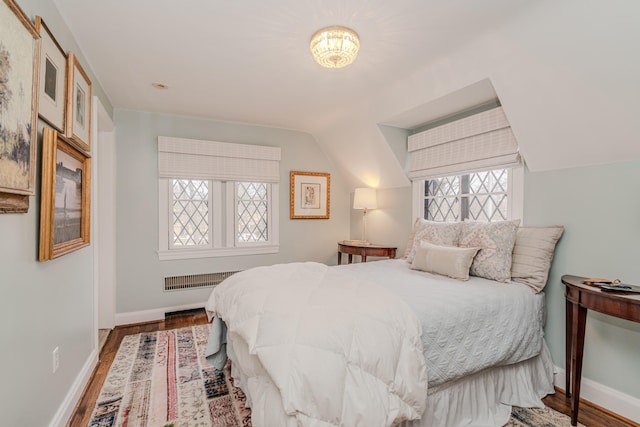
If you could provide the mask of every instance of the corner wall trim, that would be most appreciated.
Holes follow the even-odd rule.
[[[206,302],[201,302],[199,303],[194,303],[185,305],[153,309],[140,311],[120,313],[116,313],[115,318],[115,322],[116,326],[164,320],[165,313],[184,310],[188,310],[202,308],[205,306]]]
[[[49,427],[65,427],[67,424],[75,408],[81,397],[85,387],[88,383],[98,362],[98,351],[95,347],[90,354],[82,368],[50,423],[49,422]]]
[[[582,377],[580,391],[581,398],[604,408],[635,422],[640,423],[640,399],[629,395],[589,379]],[[554,385],[564,390],[566,386],[566,371],[554,365]]]

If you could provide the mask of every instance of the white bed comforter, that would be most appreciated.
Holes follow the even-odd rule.
[[[441,276],[409,269],[405,260],[396,259],[346,265],[334,267],[342,272],[378,284],[406,301],[421,322],[423,331],[422,336],[429,379],[430,389],[451,380],[475,373],[489,367],[514,364],[537,356],[542,350],[544,318],[544,293],[535,294],[528,286],[516,282],[502,283],[473,276],[467,281],[461,281]]]
[[[319,263],[293,263],[251,269],[234,275],[216,287],[209,299],[206,307],[226,322],[249,393],[252,399],[252,421],[254,426],[306,426],[310,427],[341,426],[391,426],[401,421],[419,418],[425,409],[427,380],[420,324],[413,312],[400,297],[370,282]]]

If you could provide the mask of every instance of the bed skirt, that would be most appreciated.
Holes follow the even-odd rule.
[[[553,364],[547,344],[543,341],[542,353],[533,358],[516,364],[488,369],[467,377],[443,384],[429,390],[427,408],[421,420],[400,423],[399,427],[424,427],[445,426],[449,427],[468,426],[504,426],[509,420],[512,406],[529,407],[544,407],[541,398],[554,392],[553,379]]]
[[[529,407],[544,407],[541,398],[554,392],[553,379],[553,363],[546,342],[543,341],[542,351],[538,356],[516,364],[487,369],[478,373],[431,388],[428,393],[427,408],[421,419],[399,424],[399,427],[419,427],[504,426],[509,419],[512,406]],[[245,390],[245,377],[235,362],[231,364],[231,372],[237,386]],[[229,356],[233,361],[235,357],[233,346],[229,346]],[[251,407],[251,396],[247,395],[247,406]]]

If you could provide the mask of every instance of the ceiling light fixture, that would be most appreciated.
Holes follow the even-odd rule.
[[[310,46],[311,53],[317,62],[324,67],[329,68],[342,68],[352,63],[357,56],[360,45],[360,41],[356,32],[348,28],[339,26],[331,26],[319,30],[311,37]]]

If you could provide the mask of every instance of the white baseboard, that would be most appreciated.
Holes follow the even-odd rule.
[[[49,427],[65,427],[67,424],[75,408],[81,397],[85,387],[89,381],[98,362],[98,353],[97,348],[94,348],[68,392],[49,425]]]
[[[640,399],[631,396],[587,378],[582,377],[581,381],[580,394],[581,400],[585,400],[615,413],[635,422],[640,423]],[[554,365],[554,385],[564,391],[566,387],[566,371]]]
[[[199,302],[201,303],[196,303],[179,306],[168,307],[132,312],[120,313],[116,313],[115,318],[115,326],[163,320],[165,316],[165,313],[177,311],[188,310],[202,308],[205,306],[206,302]]]

